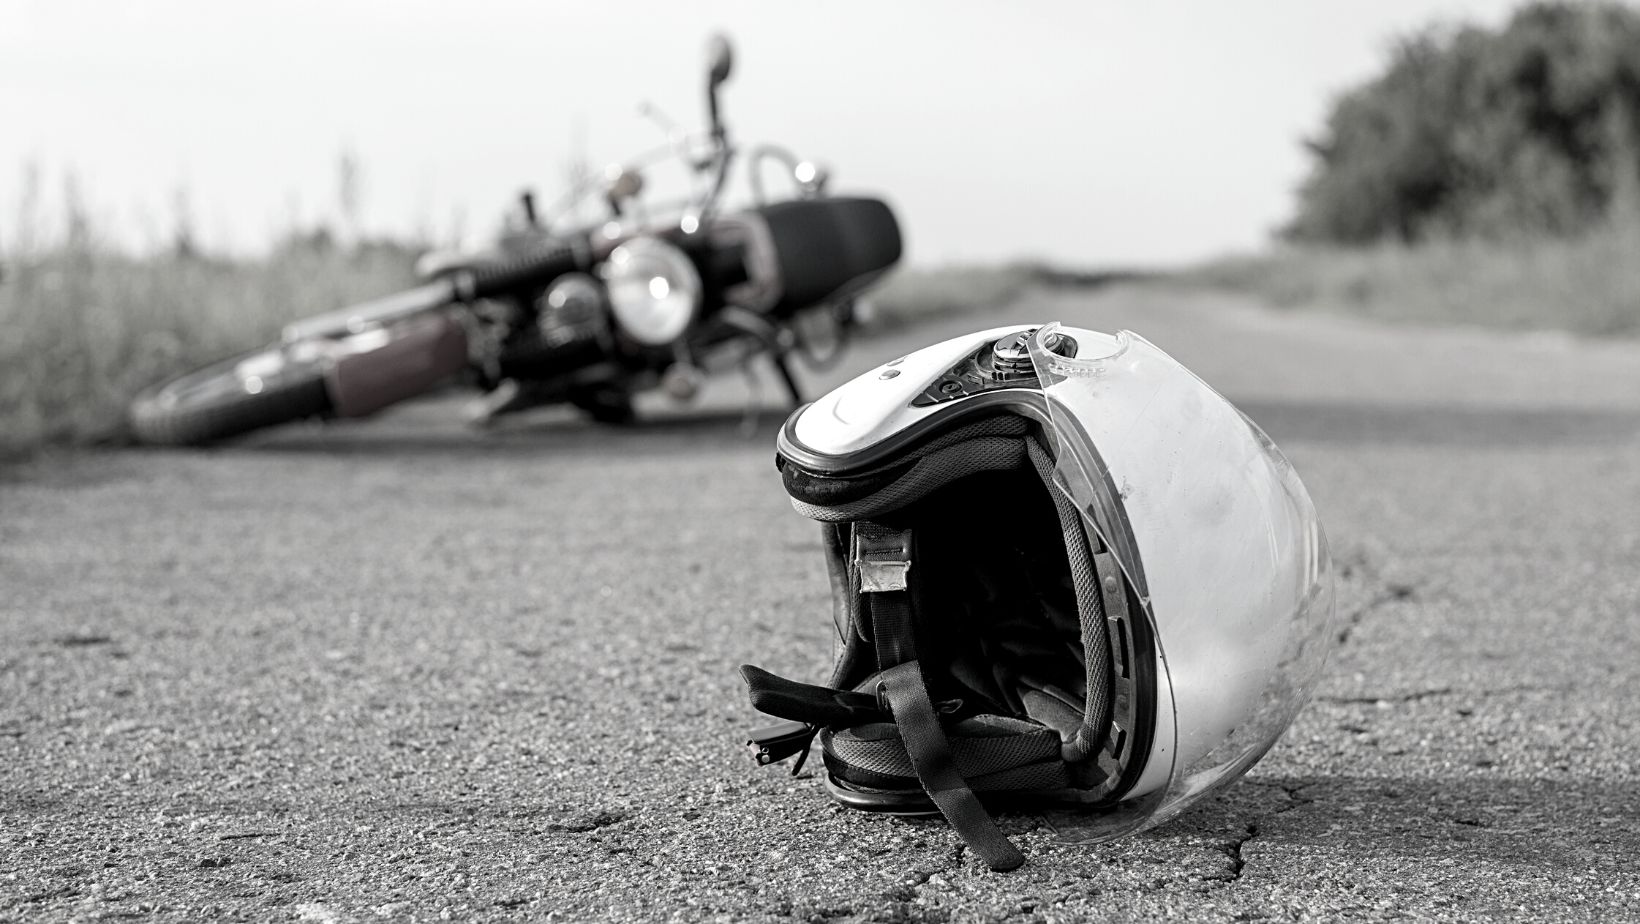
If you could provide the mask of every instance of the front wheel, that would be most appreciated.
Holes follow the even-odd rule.
[[[275,345],[226,360],[139,393],[130,407],[129,419],[133,436],[140,442],[161,445],[194,445],[226,439],[261,428],[329,413],[332,406],[319,360],[294,358],[286,349]]]

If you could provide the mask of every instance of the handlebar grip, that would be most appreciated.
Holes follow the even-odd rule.
[[[476,266],[472,270],[470,291],[462,294],[470,298],[483,298],[495,296],[529,284],[547,281],[554,277],[578,268],[581,263],[575,247],[566,243],[542,244],[526,252],[511,256],[501,261]]]

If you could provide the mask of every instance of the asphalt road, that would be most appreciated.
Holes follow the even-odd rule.
[[[1006,819],[1031,862],[1015,874],[988,873],[942,823],[868,817],[832,807],[814,777],[755,767],[741,741],[751,719],[735,669],[742,661],[818,679],[829,655],[827,600],[816,527],[790,510],[770,461],[778,411],[745,428],[736,382],[638,429],[608,430],[550,410],[487,434],[462,428],[451,400],[424,402],[361,425],[289,428],[211,451],[91,451],[50,455],[0,471],[0,919],[491,920],[1043,921],[1087,919],[1640,919],[1640,729],[1632,680],[1640,634],[1640,345],[1457,330],[1421,331],[1262,310],[1222,298],[1114,289],[1030,296],[998,321],[1048,319],[1142,332],[1230,395],[1284,447],[1315,495],[1341,567],[1337,647],[1316,700],[1247,779],[1173,823],[1107,846],[1069,846],[1043,818]],[[847,364],[854,371],[989,321],[967,317],[861,344]]]

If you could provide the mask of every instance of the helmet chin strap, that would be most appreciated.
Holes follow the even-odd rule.
[[[854,527],[854,561],[859,572],[863,602],[867,602],[879,667],[877,693],[888,707],[917,776],[928,796],[970,848],[996,872],[1019,868],[1026,859],[997,826],[957,768],[950,743],[932,701],[915,651],[915,626],[908,577],[911,566],[912,531],[896,530],[868,521],[858,521]]]

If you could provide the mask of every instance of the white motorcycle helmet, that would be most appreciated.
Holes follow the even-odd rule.
[[[1305,701],[1324,661],[1334,600],[1326,541],[1309,496],[1290,464],[1262,431],[1196,376],[1141,337],[1050,325],[992,329],[940,343],[875,368],[792,415],[778,438],[778,463],[797,510],[823,523],[840,641],[829,684],[794,682],[750,666],[743,668],[755,708],[790,721],[753,734],[763,763],[806,752],[819,735],[830,795],[849,807],[902,814],[941,812],[994,869],[1011,869],[1024,861],[991,820],[986,807],[1065,805],[1087,808],[1089,840],[1102,840],[1161,823],[1243,773],[1271,747]]]

